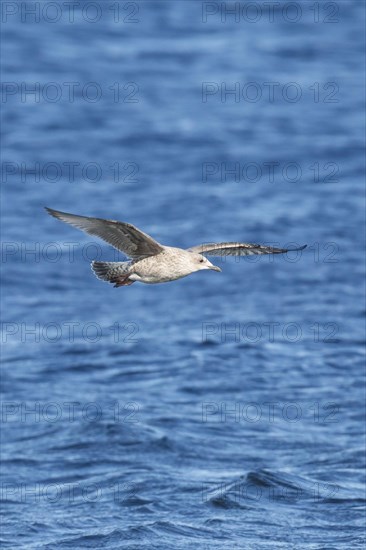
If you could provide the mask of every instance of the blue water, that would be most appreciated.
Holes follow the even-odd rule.
[[[51,4],[36,22],[14,1],[3,15],[3,205],[2,446],[3,548],[56,549],[76,548],[185,549],[335,549],[364,548],[364,386],[363,201],[364,153],[363,82],[364,2],[351,0],[328,3],[298,2],[296,13],[281,0],[269,13],[263,3],[240,4],[239,15],[225,15],[220,3],[152,0],[118,4],[78,2],[72,23],[64,5],[58,12]],[[113,249],[45,215],[44,205],[69,212],[131,221],[165,244],[186,247],[202,242],[231,241],[309,245],[302,255],[216,260],[223,273],[203,272],[170,284],[134,286],[116,289],[95,279],[88,265],[93,258],[117,259]]]

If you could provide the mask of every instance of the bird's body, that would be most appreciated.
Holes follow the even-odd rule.
[[[166,246],[163,251],[156,256],[145,258],[132,264],[131,269],[134,271],[130,278],[134,280],[148,283],[169,282],[189,275],[192,273],[201,269],[201,264],[195,254],[182,249]],[[220,270],[207,261],[206,269],[213,269],[218,271]]]
[[[101,280],[113,283],[117,287],[130,285],[137,281],[148,284],[154,284],[173,281],[187,276],[194,272],[206,269],[221,271],[220,267],[214,266],[204,255],[220,256],[233,255],[272,254],[286,253],[289,249],[281,249],[254,244],[234,243],[205,244],[196,246],[186,250],[162,245],[132,225],[128,223],[74,215],[46,208],[49,214],[90,234],[98,236],[131,258],[130,262],[104,262],[94,261],[91,265],[96,276]],[[291,250],[303,250],[304,246]]]
[[[170,247],[164,247],[164,250],[156,255],[129,262],[92,262],[92,268],[97,276],[103,280],[115,282],[117,286],[122,286],[136,282],[142,282],[148,284],[152,284],[168,282],[187,276],[200,268],[194,260],[193,254],[182,249]],[[122,282],[127,279],[127,282]]]

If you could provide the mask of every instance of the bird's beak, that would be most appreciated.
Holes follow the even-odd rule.
[[[209,269],[219,272],[223,271],[217,266],[212,265],[208,267],[210,268]]]

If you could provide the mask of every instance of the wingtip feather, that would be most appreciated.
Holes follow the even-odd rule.
[[[57,218],[58,218],[58,217],[60,213],[60,212],[57,211],[51,208],[44,206],[46,207],[44,207],[46,211],[49,215],[54,217]]]

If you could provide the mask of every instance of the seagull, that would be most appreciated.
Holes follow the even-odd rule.
[[[221,272],[220,268],[209,261],[205,256],[238,256],[272,254],[280,254],[292,251],[303,250],[307,245],[298,248],[286,249],[275,248],[258,244],[250,244],[235,242],[228,242],[212,244],[202,244],[186,249],[176,248],[160,244],[151,237],[136,227],[129,223],[92,217],[74,215],[45,207],[48,214],[89,234],[100,238],[129,257],[131,261],[115,262],[107,262],[93,261],[90,266],[97,278],[106,282],[113,283],[115,287],[128,286],[136,282],[155,284],[173,281],[187,276],[197,271],[204,270],[210,270]]]

